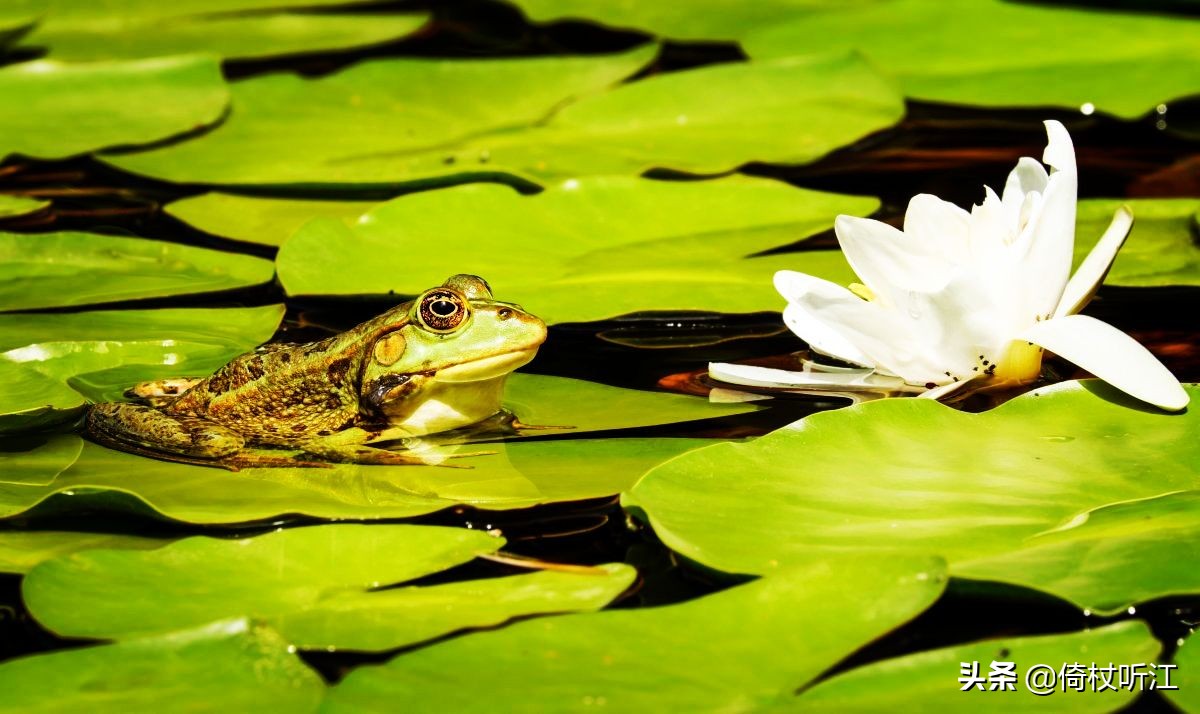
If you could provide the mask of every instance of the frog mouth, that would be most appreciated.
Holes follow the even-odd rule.
[[[432,376],[435,381],[452,383],[482,381],[502,376],[531,361],[538,351],[536,347],[516,350],[493,355],[439,370]]]

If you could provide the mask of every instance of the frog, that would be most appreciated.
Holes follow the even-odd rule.
[[[270,343],[236,357],[207,377],[176,378],[139,384],[126,393],[138,400],[91,404],[84,418],[84,434],[102,445],[155,458],[237,470],[248,467],[329,466],[333,463],[381,465],[451,465],[444,460],[493,452],[442,455],[378,447],[381,442],[419,443],[421,436],[457,430],[493,417],[500,412],[504,383],[510,373],[532,360],[548,334],[545,322],[513,303],[496,300],[488,283],[477,275],[459,274],[343,333],[309,343]]]

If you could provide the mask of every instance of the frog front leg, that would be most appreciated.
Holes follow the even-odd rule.
[[[168,461],[223,468],[234,471],[244,468],[263,467],[324,467],[328,464],[297,460],[290,457],[254,454],[244,451],[245,438],[237,432],[215,423],[198,417],[170,415],[149,406],[124,403],[103,403],[90,406],[83,426],[88,436],[98,443],[119,450]]]
[[[420,439],[414,439],[406,429],[396,427],[375,429],[352,427],[302,443],[299,447],[305,452],[324,459],[337,462],[380,465],[429,465],[458,468],[472,468],[469,466],[443,463],[449,459],[496,454],[495,450],[464,453],[448,453],[442,449],[430,446]],[[406,451],[394,451],[370,445],[371,443],[401,440],[406,442]]]

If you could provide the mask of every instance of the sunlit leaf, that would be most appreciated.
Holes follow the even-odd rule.
[[[217,620],[245,616],[270,620],[277,615],[312,610],[326,599],[417,578],[455,566],[503,547],[504,540],[481,531],[456,528],[399,525],[373,526],[340,524],[286,529],[239,540],[195,536],[152,550],[103,549],[83,551],[46,561],[30,570],[22,584],[23,599],[40,623],[59,634],[94,638],[120,638],[135,634],[188,628]]]
[[[70,494],[69,500],[58,504],[65,509],[138,508],[139,502],[170,519],[200,523],[230,523],[259,520],[296,513],[325,518],[367,519],[412,517],[463,504],[501,511],[540,504],[611,496],[631,486],[648,468],[692,448],[714,443],[704,439],[606,439],[598,440],[572,439],[459,447],[462,451],[495,450],[500,453],[463,460],[471,469],[453,469],[428,466],[365,466],[340,464],[327,468],[272,468],[244,470],[234,474],[219,469],[154,460],[86,443],[78,461],[55,478],[45,478],[61,469],[62,448],[56,438],[38,449],[25,442],[0,445],[0,474],[28,473],[36,483],[9,484],[0,479],[0,518],[21,513],[54,495]],[[78,436],[57,437],[77,443]]]
[[[11,195],[0,194],[0,219],[15,217],[20,216],[38,211],[49,206],[51,202],[42,200]]]
[[[194,227],[214,235],[247,242],[279,246],[299,228],[313,218],[324,216],[338,218],[351,224],[378,203],[367,201],[341,201],[265,198],[212,192],[179,200],[166,205],[165,212]]]
[[[777,182],[742,178],[682,183],[630,178],[604,177],[568,181],[531,197],[501,186],[475,185],[410,195],[380,205],[352,224],[331,217],[307,224],[282,246],[277,262],[281,280],[290,294],[418,293],[457,272],[477,273],[490,281],[499,299],[515,301],[549,322],[596,320],[641,310],[668,309],[744,312],[781,309],[782,300],[772,286],[773,272],[786,266],[849,283],[854,277],[838,251],[813,251],[748,259],[746,255],[798,241],[830,227],[837,213],[868,214],[878,205],[874,200],[798,189]],[[375,255],[404,254],[407,268],[400,272]],[[471,251],[445,251],[445,243],[471,245]],[[262,204],[274,215],[281,204]],[[244,211],[248,206],[240,201],[228,207]],[[309,211],[309,204],[300,203],[296,211]]]
[[[196,52],[238,59],[327,51],[383,42],[405,36],[425,23],[424,15],[402,15],[375,13],[339,14],[328,12],[311,13],[284,11],[309,6],[331,7],[356,4],[362,0],[187,0],[157,3],[152,0],[111,0],[100,4],[67,0],[14,0],[18,4],[38,5],[44,7],[41,22],[23,41],[24,46],[47,48],[53,58],[73,61],[140,58]]]
[[[416,702],[430,711],[466,711],[482,700],[493,710],[511,712],[577,711],[603,707],[612,711],[753,711],[786,696],[854,650],[916,615],[936,599],[945,584],[942,564],[934,559],[904,556],[839,560],[810,559],[803,565],[748,584],[676,605],[545,618],[439,643],[398,656],[383,666],[359,667],[331,690],[324,709],[333,712],[393,711],[398,701]],[[470,672],[470,686],[463,686],[463,672]]]
[[[1200,510],[1192,493],[1168,498],[1164,494],[1200,489],[1200,429],[1194,411],[1171,415],[1141,408],[1100,382],[1067,382],[1030,393],[983,414],[967,414],[926,399],[890,399],[817,414],[747,444],[723,444],[699,450],[653,469],[625,496],[625,504],[642,510],[661,539],[672,548],[704,564],[734,572],[767,573],[817,549],[845,551],[934,552],[948,559],[953,574],[1019,584],[1044,590],[1097,612],[1116,612],[1137,601],[1180,592],[1200,592],[1200,582],[1185,562],[1200,563],[1195,533],[1200,524]],[[1083,562],[1099,554],[1112,561]],[[1140,505],[1114,505],[1148,499]]]
[[[276,711],[307,712],[316,710],[325,689],[319,677],[288,650],[286,642],[273,630],[241,620],[216,623],[193,630],[129,640],[111,645],[93,646],[25,657],[0,664],[0,691],[4,691],[4,707],[21,712],[61,712],[84,711],[100,714],[125,714],[168,710],[196,712]]]
[[[43,159],[63,158],[108,147],[150,143],[207,126],[221,118],[230,98],[216,57],[187,56],[124,62],[108,62],[89,64],[65,64],[41,59],[0,68],[0,130],[0,160],[13,153]]]
[[[1200,225],[1200,202],[1194,199],[1092,199],[1079,202],[1077,212],[1076,260],[1081,261],[1108,225],[1118,207],[1125,205],[1132,209],[1135,219],[1132,231],[1105,280],[1108,285],[1139,287],[1174,285],[1200,285],[1200,250],[1194,237]]]
[[[1194,634],[1182,642],[1174,657],[1173,662],[1178,667],[1171,672],[1171,684],[1179,689],[1160,692],[1177,707],[1187,714],[1200,714],[1200,687],[1196,686],[1200,679],[1196,672],[1200,672],[1200,638]]]
[[[37,434],[18,438],[10,437],[0,440],[0,484],[0,493],[18,492],[22,486],[44,487],[54,482],[59,475],[78,459],[84,446],[83,440],[74,435],[59,435]],[[28,457],[33,454],[37,454],[32,458]]]
[[[1089,680],[1086,667],[1094,663],[1098,667],[1133,664],[1154,662],[1161,646],[1143,622],[1131,621],[1077,633],[1000,639],[936,649],[877,662],[854,669],[819,684],[799,696],[793,704],[796,711],[847,714],[892,711],[936,713],[961,710],[965,705],[976,714],[1023,712],[1114,712],[1139,695],[1138,688],[1118,687],[1118,673],[1110,673],[1111,690],[1098,691],[1101,673]],[[1024,677],[1032,668],[1050,666],[1057,672],[1071,663],[1084,663],[1084,691],[1067,690],[1055,681],[1049,694],[1033,694]],[[961,663],[978,663],[980,676],[987,679],[994,661],[1015,663],[1014,691],[990,690],[988,681],[965,692],[959,682]]]
[[[95,401],[118,400],[124,391],[141,381],[174,376],[205,376],[238,354],[244,353],[269,340],[283,315],[283,305],[268,305],[254,308],[119,310],[53,314],[0,314],[0,365],[13,361],[74,389],[59,395],[65,402],[49,402],[63,408],[78,404],[79,393]],[[10,397],[18,385],[19,373],[6,378],[8,367],[0,367],[0,393]]]
[[[899,120],[904,108],[896,91],[856,55],[794,59],[765,63],[734,63],[657,75],[604,92],[600,91],[632,73],[650,57],[646,49],[611,57],[468,61],[393,60],[365,63],[328,77],[308,81],[280,74],[233,84],[233,112],[226,123],[198,139],[139,153],[106,157],[111,164],[132,172],[178,182],[306,187],[336,184],[430,186],[494,177],[525,183],[582,175],[637,174],[656,167],[701,173],[725,172],[748,162],[805,163]]]
[[[160,547],[170,541],[163,539],[129,535],[60,531],[14,531],[0,531],[0,572],[15,573],[25,573],[41,562],[60,556],[83,550],[98,548],[149,549]]]
[[[371,650],[394,649],[467,628],[493,626],[516,616],[600,609],[630,585],[636,572],[624,564],[612,564],[580,572],[546,572],[426,586],[377,589],[442,571],[503,546],[504,540],[479,531],[423,526],[366,526],[336,525],[286,530],[243,540],[194,537],[151,551],[128,549],[89,550],[43,562],[25,577],[22,593],[31,612],[45,626],[61,635],[123,639],[135,634],[186,628],[217,619],[245,615],[268,621],[293,645],[305,648]]]
[[[29,367],[0,359],[0,434],[38,428],[72,418],[73,413],[85,403],[84,397],[61,381],[44,375]]]
[[[259,284],[271,280],[274,268],[269,261],[254,257],[160,241],[74,232],[28,235],[0,232],[0,310],[12,310],[81,305],[222,290]]]
[[[1088,8],[986,0],[973,0],[955,5],[952,12],[940,0],[898,0],[888,3],[845,7],[831,2],[829,12],[807,14],[800,19],[754,32],[742,39],[742,45],[755,60],[851,50],[862,52],[871,63],[897,78],[905,95],[916,99],[986,106],[1054,106],[1077,110],[1086,105],[1125,118],[1134,118],[1169,100],[1200,92],[1200,20],[1178,15],[1106,12]]]

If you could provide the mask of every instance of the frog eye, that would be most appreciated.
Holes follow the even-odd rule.
[[[435,332],[451,332],[460,326],[468,315],[468,309],[462,297],[456,293],[448,290],[441,289],[431,291],[421,298],[418,313],[419,319],[426,328]]]

